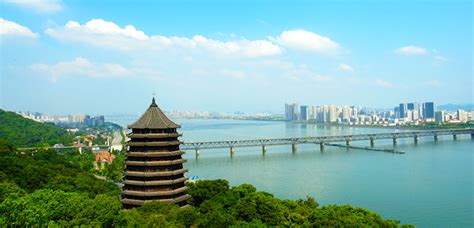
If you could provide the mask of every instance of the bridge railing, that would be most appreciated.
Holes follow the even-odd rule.
[[[241,147],[269,146],[276,145],[303,144],[320,144],[334,142],[373,140],[392,139],[416,137],[437,136],[445,135],[468,134],[474,134],[474,129],[469,128],[469,129],[424,130],[422,131],[407,131],[383,133],[360,134],[346,135],[322,136],[291,137],[287,138],[276,138],[254,139],[235,140],[213,141],[189,142],[183,143],[180,148],[183,150],[214,149],[218,148]]]

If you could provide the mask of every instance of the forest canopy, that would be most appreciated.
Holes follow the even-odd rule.
[[[310,197],[298,200],[284,200],[276,198],[270,193],[258,191],[254,186],[247,184],[231,187],[226,180],[205,180],[187,184],[190,188],[188,193],[193,197],[189,202],[189,206],[183,208],[173,205],[154,202],[133,209],[123,210],[120,200],[120,189],[114,183],[97,179],[84,168],[76,152],[60,154],[53,150],[39,150],[33,153],[18,152],[13,145],[4,140],[0,140],[0,226],[17,225],[21,226],[46,225],[76,226],[81,225],[108,226],[127,226],[160,225],[166,227],[187,227],[192,226],[207,227],[254,226],[321,226],[340,227],[344,226],[361,227],[400,227],[399,221],[382,219],[380,215],[371,211],[346,205],[342,206],[330,205],[320,207],[316,200]]]

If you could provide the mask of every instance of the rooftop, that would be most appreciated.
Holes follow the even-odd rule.
[[[134,123],[128,126],[128,128],[135,129],[163,129],[180,128],[181,126],[175,123],[168,118],[161,110],[158,106],[155,101],[154,97],[151,104],[144,114]]]

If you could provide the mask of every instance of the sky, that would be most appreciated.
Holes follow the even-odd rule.
[[[0,105],[2,109],[17,111],[34,111],[58,115],[73,113],[104,114],[140,114],[150,104],[153,93],[160,107],[165,110],[234,112],[235,111],[284,113],[284,103],[296,102],[311,105],[335,104],[367,106],[377,108],[391,108],[402,102],[416,102],[433,101],[439,104],[454,103],[460,104],[473,103],[473,90],[472,2],[455,0],[445,1],[396,0],[390,1],[340,1],[132,1],[0,0],[0,50],[1,54]]]

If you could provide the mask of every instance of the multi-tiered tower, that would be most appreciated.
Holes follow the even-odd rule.
[[[186,205],[190,195],[186,194],[187,188],[183,183],[188,179],[183,175],[187,170],[183,168],[183,163],[187,161],[182,158],[183,151],[179,150],[179,146],[182,142],[177,139],[181,136],[176,129],[181,127],[167,118],[157,105],[153,97],[152,103],[139,120],[127,127],[133,131],[127,136],[131,139],[126,143],[129,147],[124,176],[124,184],[122,194],[122,202],[125,208],[130,208],[136,206],[142,205],[147,202],[155,200],[177,204],[181,206]]]

